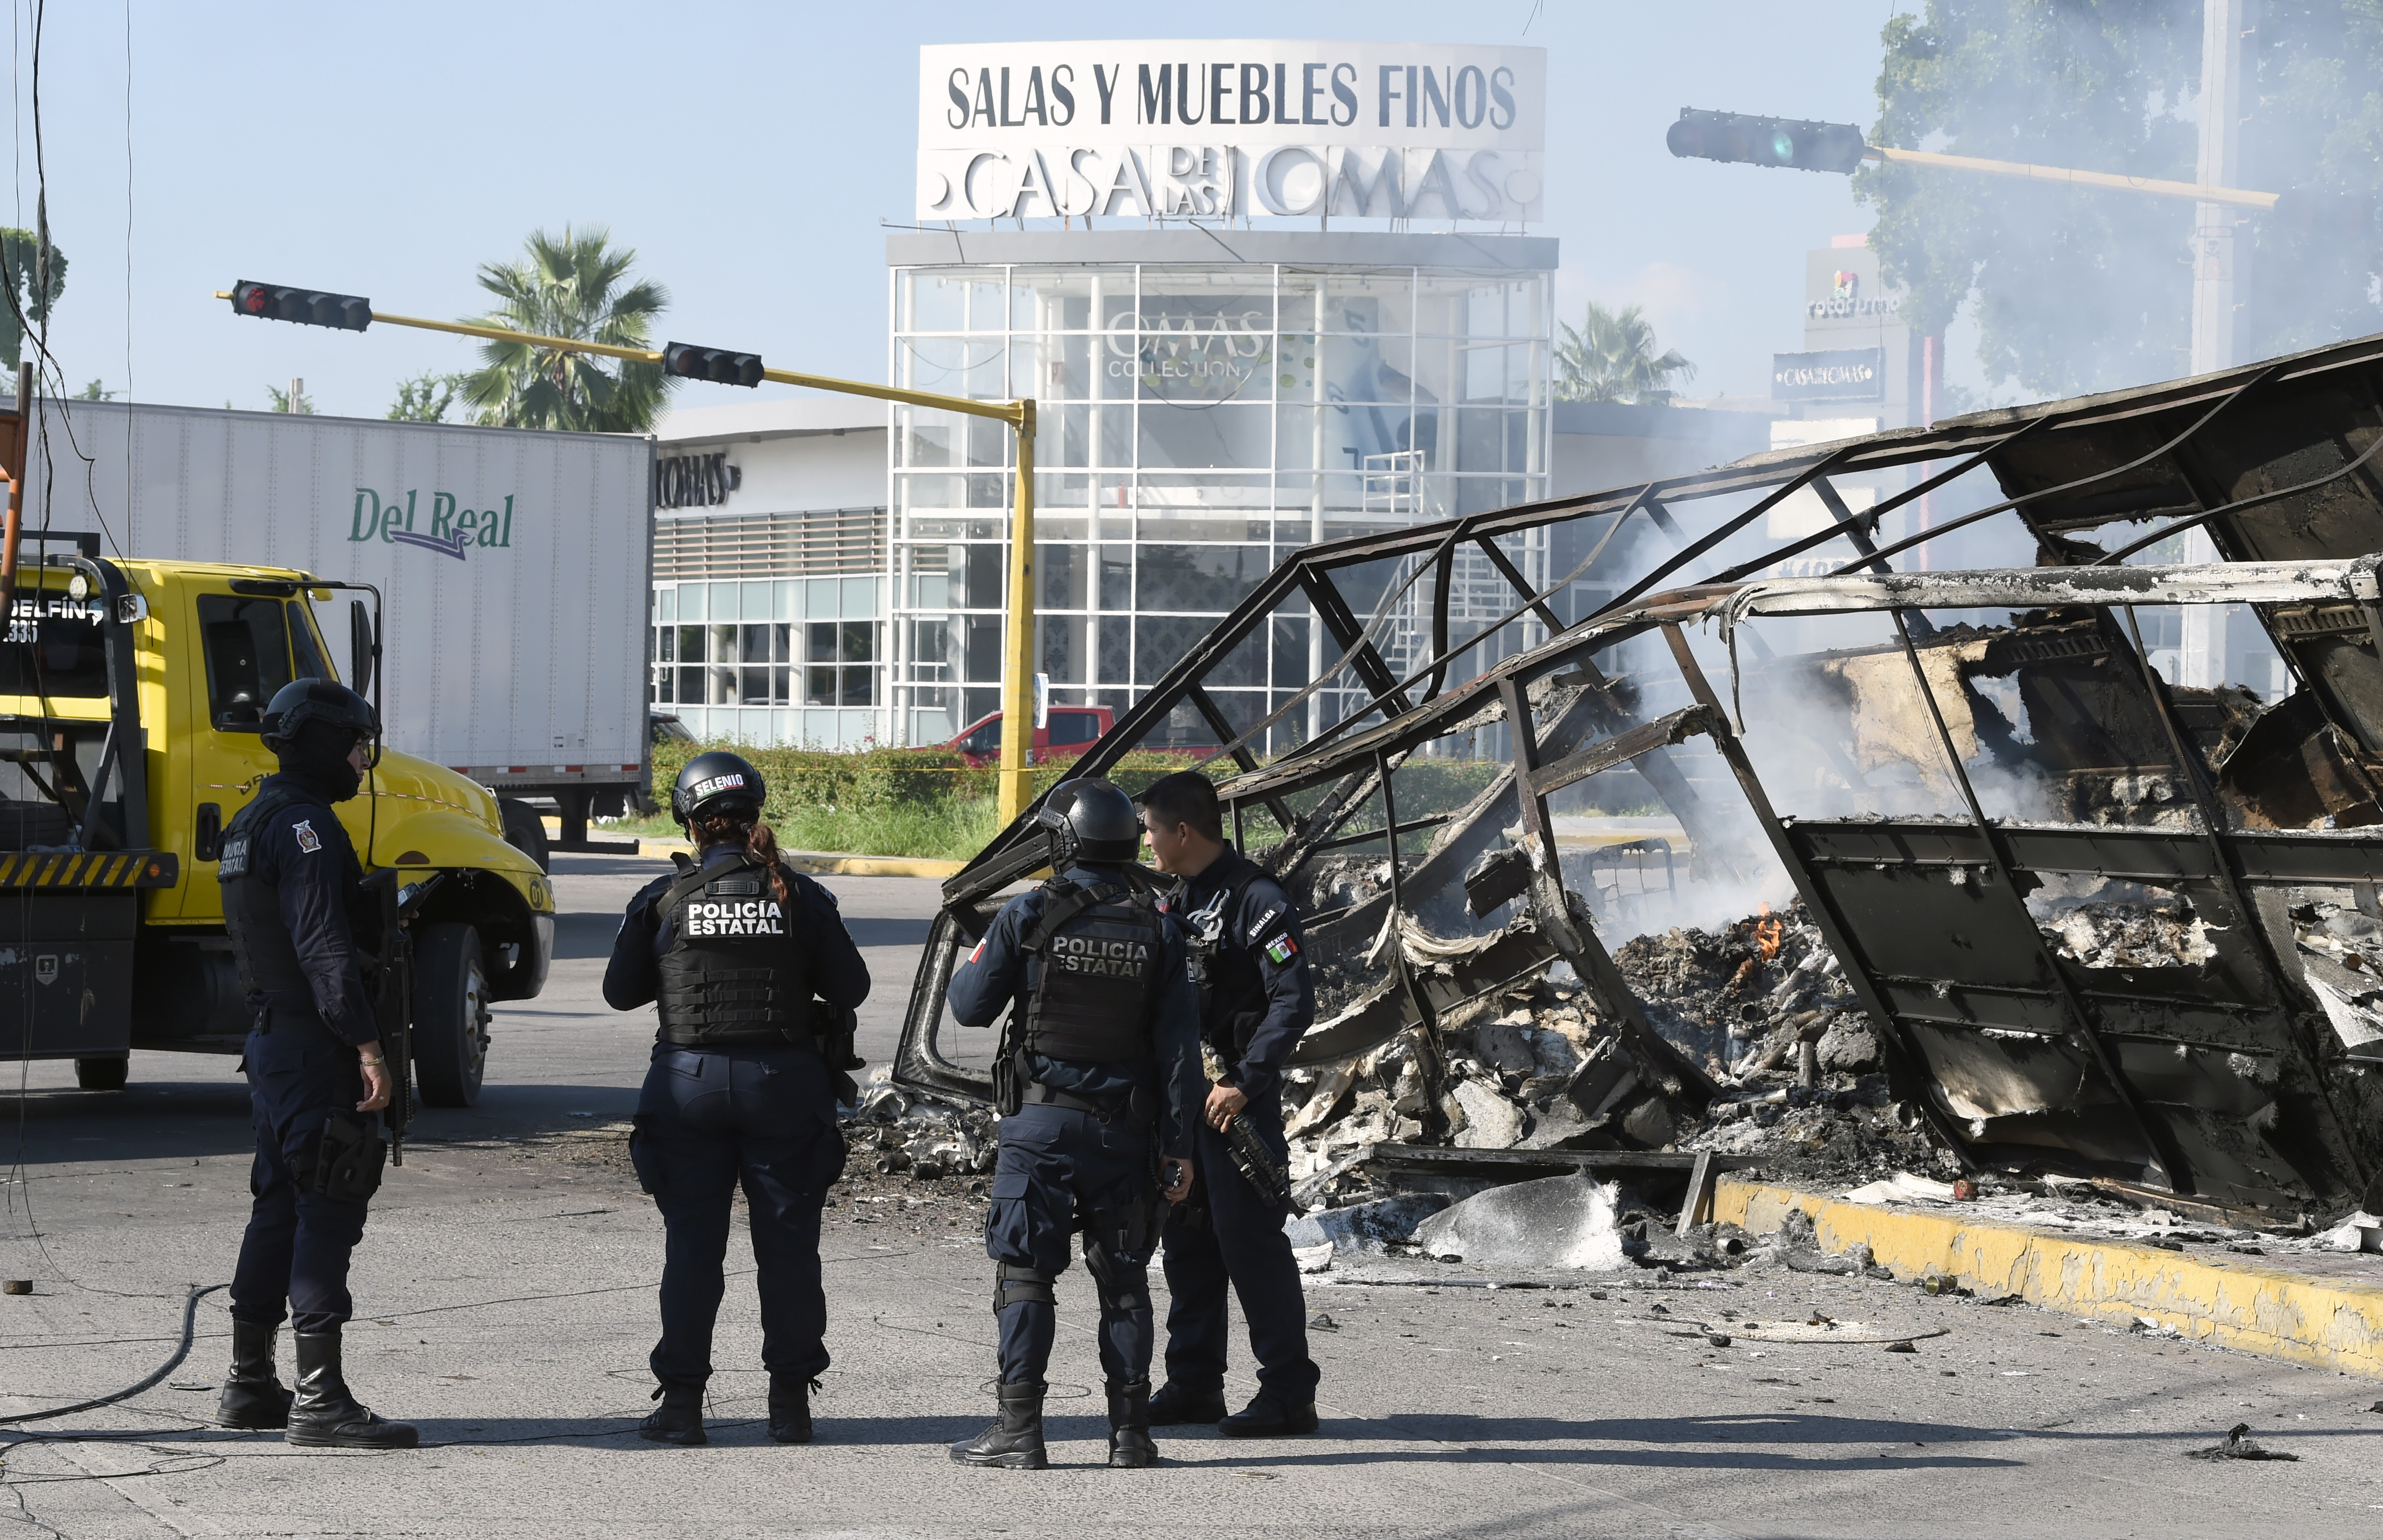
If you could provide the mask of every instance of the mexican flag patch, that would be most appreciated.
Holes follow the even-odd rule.
[[[1264,950],[1266,956],[1277,965],[1287,964],[1299,949],[1288,931],[1277,936],[1266,943]]]

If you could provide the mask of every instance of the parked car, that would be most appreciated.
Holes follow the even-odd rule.
[[[656,745],[672,742],[697,744],[699,740],[676,714],[648,706],[649,742]]]
[[[1048,727],[1036,729],[1029,748],[1029,763],[1040,763],[1055,758],[1071,759],[1088,751],[1114,724],[1114,712],[1106,707],[1052,707],[1047,713]],[[1003,713],[996,711],[980,719],[944,745],[946,750],[959,755],[975,768],[997,768],[1001,750]]]

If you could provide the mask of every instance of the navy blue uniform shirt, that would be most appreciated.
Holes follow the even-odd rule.
[[[806,876],[782,869],[789,892],[784,918],[788,937],[809,949],[808,978],[814,992],[833,1006],[853,1009],[865,1000],[871,987],[869,971],[842,921],[836,900],[824,887]],[[627,906],[603,980],[603,998],[616,1010],[631,1010],[657,1000],[660,987],[659,959],[675,942],[674,929],[657,913],[656,903],[681,876],[676,869],[640,889]],[[744,855],[743,845],[726,842],[708,848],[699,860],[704,870],[738,861]]]
[[[1153,1060],[1145,1065],[1081,1065],[1030,1053],[1028,1066],[1032,1078],[1054,1089],[1093,1097],[1119,1094],[1140,1085],[1157,1091],[1161,1111],[1161,1150],[1172,1157],[1188,1157],[1192,1111],[1203,1094],[1198,1047],[1198,996],[1189,976],[1187,954],[1180,930],[1170,918],[1163,921],[1162,981],[1152,1023]],[[1041,962],[1023,950],[1023,939],[1042,917],[1048,891],[1039,887],[1005,904],[984,938],[954,974],[946,996],[957,1021],[967,1027],[991,1027],[1006,1007],[1019,1008],[1039,982]],[[1064,875],[1080,885],[1123,884],[1117,869],[1077,866]]]
[[[357,1047],[376,1041],[379,1033],[363,978],[356,934],[372,934],[378,923],[377,905],[362,889],[363,873],[349,836],[327,802],[299,779],[276,774],[259,787],[294,786],[304,793],[302,798],[285,805],[251,832],[248,878],[278,887],[280,917],[310,986],[304,997],[292,991],[267,991],[250,996],[250,1005],[311,1011],[341,1041]]]
[[[1315,1018],[1315,997],[1296,909],[1281,887],[1229,845],[1206,869],[1188,879],[1180,894],[1168,899],[1168,908],[1193,930],[1215,918],[1222,947],[1253,962],[1263,989],[1263,1014],[1244,1052],[1235,1061],[1233,1036],[1218,1023],[1203,1023],[1211,1043],[1225,1061],[1226,1079],[1255,1102],[1278,1095],[1281,1074],[1294,1047]],[[1219,912],[1235,881],[1253,871],[1230,914]]]

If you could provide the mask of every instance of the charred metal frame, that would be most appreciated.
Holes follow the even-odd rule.
[[[1550,793],[1624,763],[1637,770],[1687,831],[1700,861],[1724,857],[1730,840],[1664,751],[1694,735],[1708,738],[1788,870],[1808,889],[1823,860],[1788,837],[1680,629],[1713,618],[1736,646],[1729,603],[1765,568],[1845,539],[1848,553],[1831,577],[1750,585],[1779,595],[1801,584],[1873,585],[1863,606],[1892,613],[1964,802],[1982,866],[2009,882],[2030,839],[1986,818],[1919,663],[1931,608],[1953,608],[1967,574],[1896,573],[1893,560],[2005,513],[2015,517],[2050,567],[1999,575],[2011,595],[1980,603],[2068,603],[2113,610],[2145,604],[2248,602],[2293,671],[2367,763],[2383,775],[2383,722],[2360,719],[2341,648],[2364,649],[2383,690],[2383,596],[2369,567],[2315,598],[2215,581],[2150,594],[2146,570],[2118,564],[2183,529],[2205,525],[2228,560],[2344,558],[2383,548],[2383,337],[2192,380],[1969,417],[1804,450],[1763,454],[1715,470],[1318,545],[1285,561],[1133,706],[1077,768],[1102,776],[1188,703],[1239,771],[1218,788],[1241,839],[1247,805],[1261,806],[1282,836],[1253,856],[1286,879],[1319,853],[1380,841],[1391,850],[1390,893],[1320,925],[1392,917],[1454,887],[1520,816],[1529,926],[1512,927],[1497,967],[1485,955],[1468,989],[1565,957],[1622,1020],[1641,1027],[1603,945],[1563,891],[1545,802]],[[2370,881],[2383,872],[2383,841],[2325,839],[2322,859],[2298,837],[2235,832],[2221,839],[2209,781],[2138,646],[2133,650],[2203,823],[2197,863],[2166,851],[2135,864],[2217,884],[2216,897],[2248,918],[2245,881]],[[979,934],[998,893],[1042,865],[1030,808],[951,881],[916,984],[895,1078],[945,1094],[981,1095],[982,1082],[935,1048],[933,1024],[960,937]],[[1238,727],[1206,684],[1253,633],[1277,616],[1311,616],[1340,648],[1338,659],[1253,723]],[[1401,820],[1391,777],[1415,748],[1455,731],[1494,724],[1513,733],[1514,767],[1463,811]],[[1662,633],[1697,704],[1643,721],[1589,655],[1649,630]],[[1559,602],[1642,515],[1674,545],[1592,614],[1566,625]],[[1513,606],[1461,641],[1451,638],[1447,575],[1458,547],[1477,547],[1513,592]],[[1497,543],[1502,536],[1599,519],[1611,521],[1571,573],[1540,589]],[[1698,573],[1703,561],[1788,498],[1809,488],[1834,522],[1716,573]],[[2191,1182],[2096,1028],[2093,1010],[2063,984],[2064,1013],[2126,1103],[2129,1118],[2173,1187]],[[2003,498],[1881,547],[1874,537],[1884,516],[1982,469],[2000,481]],[[1429,655],[1400,677],[1375,644],[1398,604],[1427,573],[1436,575]],[[1354,679],[1363,697],[1306,742],[1261,764],[1266,735],[1341,679]],[[1420,983],[1393,941],[1401,1029],[1448,1008],[1451,987]],[[1821,904],[1813,912],[1866,1009],[1891,1021],[1886,985],[1852,967],[1853,946]],[[1866,510],[1852,510],[1837,481],[1930,462],[1930,473]],[[1364,622],[1337,580],[1383,562],[1406,563]],[[1372,1047],[1380,1020],[1360,1032],[1318,1028],[1298,1055],[1310,1063]],[[1752,502],[1689,539],[1671,506],[1737,495]],[[1452,679],[1466,653],[1505,647],[1526,618],[1547,628],[1548,640]],[[2125,521],[2151,524],[2149,532],[2106,552],[2076,535]],[[2262,932],[2263,968],[2286,997],[2294,970]],[[1956,1150],[1971,1142],[1926,1097],[1918,1101]],[[1895,1043],[1898,1079],[1925,1080],[1909,1042]],[[1381,827],[1343,832],[1379,795]],[[1415,865],[1405,840],[1428,829],[1435,837]],[[2101,837],[2132,848],[2142,831],[2108,831]]]

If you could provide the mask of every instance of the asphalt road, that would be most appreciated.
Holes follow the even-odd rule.
[[[833,1316],[816,1446],[781,1448],[763,1436],[756,1311],[747,1275],[734,1275],[722,1320],[708,1448],[660,1448],[626,1432],[646,1408],[661,1226],[624,1175],[618,1140],[646,1060],[649,1022],[605,1010],[596,989],[620,904],[657,866],[606,857],[560,856],[561,957],[543,998],[500,1010],[488,1090],[476,1109],[425,1115],[402,1170],[390,1172],[357,1260],[350,1377],[376,1410],[420,1423],[427,1448],[392,1456],[303,1451],[203,1424],[227,1349],[221,1292],[199,1301],[196,1350],[158,1386],[97,1411],[0,1428],[0,1536],[845,1534],[1589,1535],[2278,1534],[2376,1533],[2383,1519],[2383,1385],[2119,1332],[2030,1309],[1933,1299],[1885,1284],[1742,1269],[1709,1287],[1655,1286],[1641,1273],[1547,1290],[1371,1287],[1310,1280],[1325,1423],[1315,1438],[1241,1445],[1204,1430],[1161,1430],[1161,1469],[1106,1471],[1090,1287],[1079,1268],[1065,1275],[1050,1412],[1056,1469],[1043,1474],[964,1471],[943,1451],[990,1416],[991,1287],[967,1195],[863,1182],[838,1192],[824,1244]],[[186,1289],[228,1278],[246,1204],[246,1098],[229,1060],[138,1055],[125,1093],[78,1092],[66,1065],[33,1065],[0,1107],[15,1171],[0,1219],[0,1276],[35,1278],[31,1298],[0,1297],[0,1419],[104,1394],[148,1375],[176,1348]],[[887,1053],[934,893],[923,881],[831,879],[878,980],[862,1037],[872,1059]],[[1923,1337],[1911,1354],[1853,1344],[1710,1343],[1707,1331],[1814,1313]],[[2187,1460],[2239,1422],[2297,1463]]]

